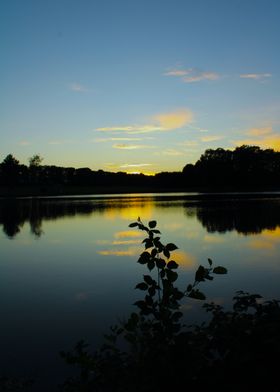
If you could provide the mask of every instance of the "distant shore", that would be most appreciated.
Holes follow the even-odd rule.
[[[244,197],[252,195],[263,197],[280,197],[280,189],[250,188],[243,189],[215,188],[171,188],[153,187],[113,186],[93,187],[53,186],[51,187],[0,187],[0,197],[3,198],[26,197],[58,197],[81,196],[85,197],[93,195],[121,195],[130,194],[167,193],[197,193],[199,198],[215,196],[216,198],[219,194],[231,196],[234,194],[243,195]]]

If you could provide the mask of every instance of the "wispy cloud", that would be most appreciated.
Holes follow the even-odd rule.
[[[70,90],[76,92],[85,92],[89,91],[86,87],[79,83],[73,82],[74,83],[70,83],[69,86]]]
[[[272,76],[272,74],[268,73],[247,73],[245,74],[239,74],[240,78],[250,79],[257,80],[262,80],[266,78],[268,78]]]
[[[113,148],[118,149],[132,150],[139,149],[150,149],[155,148],[154,146],[139,144],[115,144],[114,143]]]
[[[272,133],[272,127],[268,126],[270,127],[253,128],[246,132],[247,135],[252,136],[260,136],[267,135]]]
[[[141,134],[159,131],[167,131],[179,129],[189,124],[193,121],[193,113],[188,109],[180,109],[172,112],[162,113],[156,115],[151,118],[151,123],[142,125],[127,125],[97,128],[96,131],[109,132],[124,132],[128,134]]]
[[[19,145],[23,146],[27,146],[31,145],[31,142],[26,140],[23,140],[19,142]]]
[[[277,151],[280,151],[280,135],[272,129],[273,128],[269,126],[267,127],[259,127],[249,129],[249,130],[244,134],[250,138],[246,138],[235,141],[234,144],[238,146],[243,144],[248,145],[256,145],[261,147],[262,148],[271,148]]]
[[[211,142],[223,139],[225,137],[221,136],[215,135],[210,135],[208,136],[204,136],[200,138],[201,142]]]
[[[210,71],[202,71],[198,69],[194,68],[190,68],[186,69],[172,69],[165,73],[163,74],[166,76],[171,76],[180,78],[184,83],[190,83],[199,82],[205,80],[212,81],[216,80],[220,78],[220,76],[218,73]]]
[[[151,164],[149,163],[141,163],[137,164],[123,164],[118,167],[122,168],[126,168],[124,169],[131,168],[135,168],[144,167],[151,166]]]
[[[139,141],[143,140],[143,138],[129,137],[112,137],[110,138],[96,138],[92,140],[92,142],[99,143],[105,142],[120,141]]]
[[[160,128],[163,130],[172,130],[181,128],[186,125],[191,123],[193,120],[193,114],[190,110],[186,109],[182,109],[174,112],[166,113],[165,113],[154,116],[154,120],[160,124]]]
[[[160,153],[159,153],[160,155],[175,156],[179,156],[184,154],[183,152],[175,149],[170,149],[172,148],[164,150]]]

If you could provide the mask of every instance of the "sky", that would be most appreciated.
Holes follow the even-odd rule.
[[[94,170],[137,172],[152,174],[163,171],[180,171],[188,163],[195,163],[207,148],[232,148],[245,144],[280,150],[280,22],[280,0],[46,0],[3,0],[0,6],[0,86],[0,162],[11,152],[21,163],[28,164],[28,159],[36,153],[43,157],[43,164],[73,167],[88,167]]]

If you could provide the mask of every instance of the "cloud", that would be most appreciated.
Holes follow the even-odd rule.
[[[31,142],[30,142],[26,140],[23,140],[19,142],[19,145],[23,146],[27,146],[31,145]]]
[[[250,136],[261,136],[269,134],[273,133],[272,132],[272,127],[263,127],[261,128],[251,128],[246,134]]]
[[[105,142],[118,141],[139,141],[143,140],[143,138],[125,137],[112,137],[110,138],[96,138],[92,140],[92,142],[99,143]]]
[[[89,90],[86,87],[78,83],[74,82],[69,85],[70,90],[76,92],[86,92]]]
[[[118,149],[132,150],[139,149],[146,149],[155,148],[155,147],[147,145],[127,144],[115,144],[114,143],[113,148]]]
[[[118,166],[121,168],[131,168],[140,167],[144,167],[151,166],[151,164],[149,163],[142,163],[138,164],[125,164]]]
[[[172,130],[179,129],[189,124],[193,121],[193,113],[188,109],[180,109],[175,111],[166,113],[161,113],[156,115],[152,117],[150,124],[138,125],[127,125],[97,128],[96,131],[107,132],[124,132],[130,134],[139,134],[155,132],[160,131],[168,131]]]
[[[122,126],[106,127],[99,128],[95,129],[98,131],[108,132],[112,132],[117,131],[126,132],[130,134],[141,133],[146,133],[151,132],[158,131],[162,130],[161,127],[153,125],[130,125],[126,126]]]
[[[235,141],[234,144],[238,146],[241,145],[256,145],[262,148],[269,149],[271,148],[277,151],[280,151],[280,135],[273,131],[272,127],[262,127],[258,128],[252,128],[246,132],[244,133],[250,137],[252,138],[243,139]]]
[[[223,136],[213,135],[211,136],[210,134],[209,136],[205,136],[200,138],[201,142],[210,142],[219,140],[223,139]]]
[[[220,77],[217,73],[211,72],[196,72],[196,73],[190,76],[187,76],[182,78],[183,82],[188,83],[198,82],[204,80],[211,80],[211,81],[219,79]]]
[[[273,75],[269,73],[248,73],[246,74],[239,74],[240,78],[251,79],[256,80],[260,80],[271,77]]]
[[[185,154],[181,151],[179,151],[175,149],[167,149],[162,151],[162,155],[173,156],[177,156]]]
[[[170,130],[177,129],[181,128],[187,124],[191,123],[193,120],[193,114],[190,110],[186,109],[182,109],[174,112],[160,114],[154,117],[155,121],[157,121],[160,125],[160,127],[164,130]]]
[[[185,83],[190,83],[199,82],[205,80],[209,80],[211,81],[216,80],[220,78],[220,76],[218,73],[210,71],[202,71],[195,68],[190,68],[188,69],[173,69],[163,74],[166,76],[171,76],[178,77]]]
[[[237,146],[244,145],[256,145],[264,149],[273,149],[277,151],[280,151],[280,136],[275,134],[272,134],[266,137],[251,139],[245,139],[239,140],[233,143]]]

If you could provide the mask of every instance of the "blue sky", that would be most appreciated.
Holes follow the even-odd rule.
[[[43,163],[47,164],[119,171],[153,173],[166,170],[181,170],[186,163],[195,162],[207,148],[233,148],[244,143],[280,149],[280,54],[279,47],[280,29],[279,24],[280,4],[279,0],[148,0],[134,1],[114,0],[13,0],[2,2],[0,16],[1,61],[0,134],[0,161],[10,152],[23,163],[38,152],[44,159]]]

